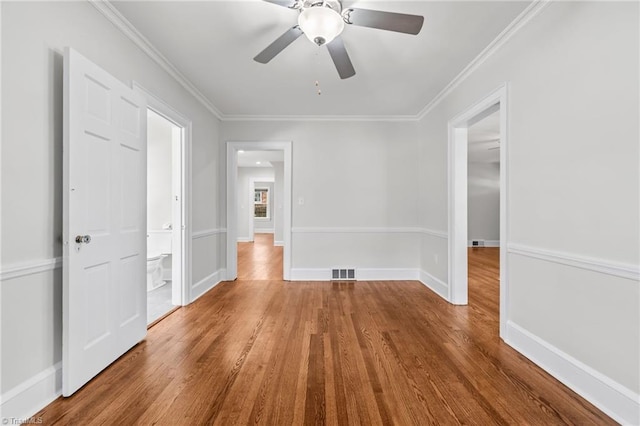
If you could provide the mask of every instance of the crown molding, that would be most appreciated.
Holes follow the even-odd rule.
[[[86,0],[106,17],[117,28],[199,101],[206,108],[221,121],[279,121],[283,122],[300,121],[385,122],[411,122],[420,121],[478,68],[553,0],[535,0],[522,12],[443,89],[416,115],[382,115],[378,116],[358,115],[230,115],[224,114],[204,95],[163,55],[152,44],[149,40],[145,37],[107,0]]]
[[[455,89],[506,43],[521,29],[528,23],[553,0],[535,0],[522,12],[483,50],[444,88],[416,115],[417,120],[421,120],[442,101]]]
[[[223,115],[222,121],[284,121],[288,122],[295,121],[309,121],[324,122],[328,121],[335,122],[414,122],[419,118],[415,115],[382,115],[378,116],[356,115]]]
[[[157,50],[149,40],[145,37],[107,0],[86,0],[93,6],[117,28],[182,86],[197,100],[208,110],[219,119],[223,120],[223,115],[208,98],[204,95],[163,55]]]

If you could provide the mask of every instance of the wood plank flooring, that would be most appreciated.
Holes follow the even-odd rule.
[[[254,236],[254,242],[244,242],[238,243],[238,280],[282,280],[283,276],[282,270],[283,254],[283,247],[277,247],[273,246],[274,234],[264,234],[256,233]]]
[[[262,275],[269,279],[245,278],[222,283],[191,305],[179,310],[149,330],[147,338],[69,399],[60,398],[37,414],[46,425],[244,425],[253,424],[276,425],[395,425],[462,424],[497,425],[614,424],[609,418],[502,342],[498,336],[498,250],[484,248],[470,251],[470,304],[466,307],[453,307],[418,282],[281,282],[281,264],[269,272],[242,271],[243,276]],[[239,252],[239,271],[249,266],[244,257],[253,254],[266,262],[272,247],[259,241]]]

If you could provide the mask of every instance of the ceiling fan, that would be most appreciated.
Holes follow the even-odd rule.
[[[326,45],[330,55],[342,80],[354,76],[355,71],[340,35],[346,24],[373,28],[415,35],[420,32],[424,20],[422,16],[355,8],[342,8],[341,0],[264,0],[264,1],[299,11],[298,24],[289,29],[255,57],[255,61],[265,64],[270,61],[294,41],[303,34],[311,41],[319,46]]]

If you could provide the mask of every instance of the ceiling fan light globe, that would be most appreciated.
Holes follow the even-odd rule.
[[[329,43],[343,31],[344,27],[344,22],[342,16],[333,9],[326,7],[320,7],[316,6],[305,9],[300,13],[298,20],[298,24],[308,39],[315,44],[320,45]]]

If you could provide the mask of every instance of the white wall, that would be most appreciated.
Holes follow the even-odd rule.
[[[313,121],[253,122],[223,122],[221,141],[292,141],[293,208],[292,263],[294,279],[305,279],[314,274],[328,274],[331,267],[340,266],[382,270],[399,269],[403,273],[409,270],[416,272],[419,261],[419,241],[414,228],[418,222],[417,212],[418,172],[416,122],[325,122]]]
[[[167,120],[150,111],[148,115],[147,138],[147,230],[162,230],[164,225],[172,223],[172,131],[173,125]]]
[[[253,194],[250,193],[250,179],[265,179],[274,180],[274,169],[270,167],[238,167],[238,184],[237,203],[238,231],[237,235],[238,241],[252,241],[249,228],[253,215]],[[254,220],[254,227],[256,222]]]
[[[218,137],[219,121],[87,2],[1,2],[2,60],[2,209],[1,240],[2,247],[1,320],[2,346],[1,384],[3,417],[28,417],[54,396],[59,388],[59,364],[61,357],[61,280],[62,166],[62,100],[63,48],[70,45],[127,84],[135,80],[193,121],[193,145],[191,178],[193,182],[193,214],[191,221],[194,233],[219,229],[217,171],[219,167]],[[213,232],[193,242],[193,281],[197,284],[222,267],[218,250],[220,234]],[[35,398],[18,387],[34,379],[35,390],[43,392]],[[197,289],[204,290],[211,283],[205,283]]]
[[[283,245],[284,237],[283,231],[284,219],[284,211],[283,207],[284,199],[284,162],[272,162],[274,173],[274,195],[273,200],[274,222],[274,245]]]
[[[500,188],[500,184],[499,180],[500,174],[499,162],[474,161],[473,155],[469,151],[468,175],[468,240],[481,240],[490,241],[494,243],[499,242],[500,236],[499,222]]]
[[[509,212],[508,268],[509,339],[523,338],[519,348],[587,396],[599,406],[629,423],[633,421],[603,397],[606,389],[630,407],[640,391],[640,290],[637,278],[639,254],[639,185],[638,162],[639,24],[637,3],[573,2],[552,2],[431,110],[421,122],[420,217],[422,227],[439,231],[447,230],[447,122],[505,82],[509,84],[508,208]],[[421,267],[447,284],[447,240],[434,235],[424,235]],[[577,376],[593,378],[593,389],[578,383]],[[558,358],[537,356],[535,350]]]

